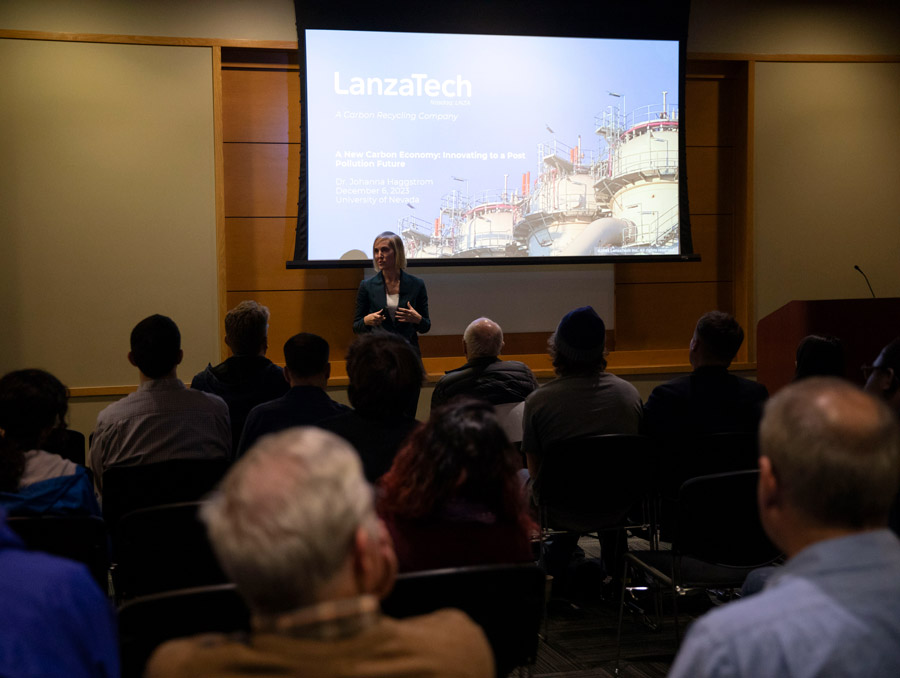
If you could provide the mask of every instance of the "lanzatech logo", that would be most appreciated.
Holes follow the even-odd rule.
[[[360,77],[354,76],[343,82],[340,72],[335,71],[334,76],[334,92],[339,95],[359,96],[363,95],[386,96],[468,98],[472,96],[472,83],[459,75],[454,79],[439,80],[420,73],[401,78]]]

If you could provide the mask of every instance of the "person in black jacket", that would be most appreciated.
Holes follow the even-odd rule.
[[[690,344],[689,360],[694,369],[691,374],[674,379],[656,387],[644,405],[643,430],[650,435],[667,437],[732,432],[756,433],[768,393],[762,384],[730,374],[728,369],[744,339],[744,331],[731,315],[720,311],[711,311],[699,319]]]
[[[419,356],[418,333],[428,333],[431,326],[429,315],[427,293],[424,281],[406,272],[406,258],[402,239],[395,233],[383,232],[375,240],[373,246],[373,263],[377,273],[359,284],[353,327],[353,331],[358,334],[372,331],[377,328],[400,335],[410,343]]]
[[[432,409],[442,405],[455,396],[466,395],[486,401],[493,405],[522,402],[538,385],[530,368],[522,362],[502,360],[498,357],[504,345],[502,328],[492,320],[482,317],[469,324],[463,336],[463,348],[467,361],[463,366],[447,372],[436,385],[431,402]]]
[[[253,301],[243,301],[228,312],[225,318],[225,342],[234,354],[215,367],[210,364],[192,379],[191,388],[220,396],[228,406],[232,432],[232,450],[236,450],[248,414],[253,407],[283,396],[290,389],[281,368],[267,358],[269,309]]]

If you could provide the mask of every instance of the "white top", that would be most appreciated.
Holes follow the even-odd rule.
[[[392,319],[395,319],[397,309],[399,304],[399,294],[386,294],[387,304],[387,309]]]
[[[32,484],[53,478],[72,475],[78,470],[76,464],[58,455],[39,450],[31,450],[25,453],[25,469],[19,485],[20,489]]]

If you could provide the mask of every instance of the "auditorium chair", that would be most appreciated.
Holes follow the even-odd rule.
[[[216,486],[227,470],[230,462],[224,459],[176,459],[163,462],[125,466],[111,466],[102,475],[104,517],[112,532],[120,518],[130,511],[157,505],[200,500]]]
[[[650,501],[655,463],[654,441],[646,436],[621,434],[606,434],[563,441],[548,447],[542,454],[538,503],[543,538],[557,532],[593,534],[605,544],[625,542],[623,530],[627,527],[647,529],[650,536],[655,533],[653,506]],[[602,539],[602,533],[609,531],[620,533],[616,539]],[[611,561],[622,557],[620,553],[614,555]]]
[[[122,678],[141,678],[146,664],[156,647],[168,640],[204,633],[230,633],[250,630],[250,612],[232,584],[198,587],[138,597],[121,605],[118,611],[120,654]]]
[[[108,573],[110,564],[108,531],[103,520],[94,516],[24,516],[22,517],[7,517],[7,523],[12,530],[16,532],[30,550],[41,551],[80,562],[86,565],[105,595],[108,590]]]
[[[756,433],[728,432],[659,439],[659,460],[656,479],[658,499],[659,524],[663,539],[669,542],[674,524],[677,499],[680,488],[688,479],[706,475],[758,469],[758,446]]]
[[[655,589],[657,596],[665,589],[672,593],[676,645],[680,637],[678,613],[678,596],[688,589],[739,589],[752,570],[771,564],[782,556],[765,534],[758,515],[757,498],[758,470],[749,470],[696,477],[685,481],[678,492],[676,523],[671,550],[632,551],[625,555],[625,574],[622,585],[618,620],[616,665],[618,670],[622,622],[629,579],[638,571],[643,572]],[[659,623],[659,606],[657,602],[657,619]]]
[[[208,539],[205,527],[197,515],[202,502],[185,502],[138,509],[122,516],[113,531],[114,566],[113,579],[117,599],[121,600],[165,591],[224,583],[228,580],[220,568]]]
[[[494,654],[498,676],[507,676],[516,666],[530,674],[537,655],[539,629],[543,618],[545,603],[546,577],[543,570],[535,564],[473,566],[400,574],[393,590],[382,603],[382,609],[388,615],[399,618],[424,614],[446,607],[461,609],[483,628]]]

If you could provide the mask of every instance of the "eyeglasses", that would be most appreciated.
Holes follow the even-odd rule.
[[[900,380],[900,378],[893,368],[871,365],[863,365],[860,367],[865,381],[867,381],[873,373],[877,371],[890,373],[892,378],[890,383],[893,384],[895,380]]]

